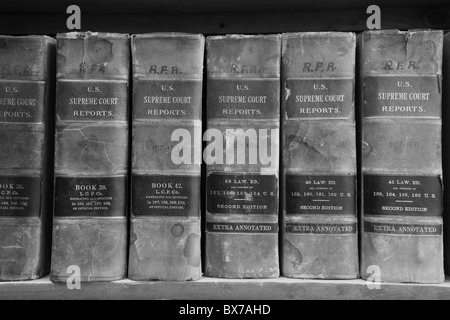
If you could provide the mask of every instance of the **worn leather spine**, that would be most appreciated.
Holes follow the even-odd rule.
[[[297,278],[346,279],[357,278],[359,269],[356,206],[356,151],[354,97],[356,37],[353,33],[331,32],[313,32],[309,33],[290,33],[282,35],[282,109],[283,129],[282,133],[283,149],[283,199],[282,272],[284,276]]]
[[[443,31],[416,30],[405,32],[394,30],[364,32],[361,37],[361,83],[362,143],[361,150],[362,172],[361,271],[362,278],[385,282],[438,283],[444,282],[443,263],[442,212],[442,192],[441,125],[442,59]]]
[[[232,278],[271,278],[279,276],[278,224],[279,200],[279,159],[280,69],[281,41],[280,35],[249,36],[243,34],[207,37],[207,121],[208,133],[204,157],[207,164],[206,193],[206,275],[211,277]]]
[[[0,281],[13,281],[37,279],[48,273],[50,265],[50,252],[52,201],[53,134],[54,110],[54,85],[55,39],[44,36],[0,36],[0,218]]]
[[[174,281],[197,280],[202,276],[200,248],[200,199],[202,127],[202,93],[204,37],[198,34],[165,33],[133,35],[132,44],[133,78],[132,199],[129,262],[129,278],[135,280],[170,280]]]
[[[442,118],[443,122],[442,143],[443,146],[450,146],[450,130],[449,126],[445,124],[450,122],[450,111],[448,107],[450,104],[450,33],[447,32],[444,37],[444,43],[443,47],[444,51],[443,58],[443,99]],[[450,187],[444,187],[444,206],[443,215],[444,235],[443,233],[444,241],[444,269],[446,275],[450,274],[450,216],[448,213],[448,208],[450,208]],[[450,148],[446,147],[443,147],[443,163],[449,163],[450,159]],[[443,166],[443,170],[444,184],[450,182],[450,168]]]
[[[51,274],[51,281],[65,281],[79,266],[81,281],[110,281],[126,278],[127,254],[127,241],[128,147],[128,107],[130,51],[129,36],[124,34],[86,32],[57,34],[56,130],[55,139],[55,198]]]

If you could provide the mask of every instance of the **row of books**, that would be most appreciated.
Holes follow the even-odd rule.
[[[441,121],[443,32],[427,30],[408,31],[386,30],[360,33],[314,32],[254,35],[205,36],[197,34],[165,33],[134,35],[89,32],[58,34],[56,39],[45,36],[0,36],[0,281],[36,279],[50,272],[52,282],[67,281],[76,265],[80,269],[82,281],[111,281],[127,277],[133,280],[196,280],[203,276],[230,278],[270,278],[277,277],[337,279],[370,278],[377,269],[381,281],[432,283],[443,282],[443,194],[441,148]]]

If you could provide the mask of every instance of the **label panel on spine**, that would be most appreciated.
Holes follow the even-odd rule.
[[[135,119],[187,119],[191,120],[201,118],[202,88],[202,82],[197,80],[160,80],[140,79],[135,81],[134,96],[134,115]]]
[[[127,118],[128,83],[124,81],[63,81],[59,80],[57,85],[58,105],[58,110],[57,115],[61,120],[74,121],[104,121],[108,120],[115,121],[125,121]]]
[[[335,235],[352,234],[356,234],[357,230],[357,226],[356,223],[349,224],[331,223],[295,223],[291,222],[286,224],[285,229],[286,233],[301,234],[326,234]]]
[[[23,217],[40,216],[41,194],[41,177],[23,177],[13,176],[15,177],[2,176],[0,179],[0,217],[3,216]]]
[[[386,77],[374,76],[365,76],[365,100],[363,106],[363,111],[364,117],[373,117],[377,116],[394,117],[432,117],[439,118],[441,115],[441,109],[439,106],[441,102],[441,94],[440,90],[439,79],[433,76]]]
[[[355,193],[356,183],[356,176],[316,176],[294,175],[287,174],[285,183],[286,185],[286,214],[344,214],[353,216],[356,209]]]
[[[133,175],[132,180],[132,202],[133,214],[136,216],[188,216],[199,217],[200,196],[198,190],[200,190],[200,176],[189,176],[147,175],[143,176],[139,175]]]
[[[276,213],[278,192],[277,190],[278,180],[276,176],[272,175],[233,174],[210,174],[207,179],[208,212],[215,214],[267,214],[272,215]]]
[[[107,177],[85,178],[57,177],[55,183],[55,216],[60,217],[64,217],[77,216],[81,217],[86,216],[104,217],[125,216],[126,188],[127,185],[125,177]]]
[[[208,80],[207,102],[208,106],[208,118],[221,118],[260,119],[273,119],[279,116],[279,85],[279,79],[261,79],[257,80],[241,79],[216,79]]]
[[[0,80],[0,122],[16,122],[39,123],[43,122],[44,118],[44,105],[45,81],[8,81]]]
[[[322,79],[318,78],[317,80],[305,79],[301,80],[295,79],[286,79],[285,82],[287,94],[285,93],[286,104],[285,107],[287,118],[347,118],[353,115],[354,111],[353,104],[354,79]]]
[[[218,222],[206,222],[206,229],[208,232],[219,233],[242,233],[271,234],[278,234],[278,223],[268,223],[248,222],[250,223],[242,222],[228,222],[224,223]]]
[[[368,221],[364,221],[364,231],[371,233],[389,234],[396,235],[416,235],[424,236],[428,235],[433,236],[442,235],[442,225],[438,224],[432,225],[405,224],[393,223],[377,223]]]
[[[365,215],[389,215],[422,216],[442,216],[442,185],[439,177],[425,176],[387,176],[367,175],[364,175],[364,209]]]

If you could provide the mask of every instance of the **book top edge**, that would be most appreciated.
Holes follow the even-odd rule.
[[[156,32],[158,33],[153,33],[135,34],[131,35],[132,40],[133,39],[151,39],[182,38],[203,39],[205,39],[204,38],[203,34],[192,33],[172,32]]]
[[[351,37],[356,38],[356,33],[354,32],[349,32],[331,31],[329,32],[294,32],[282,33],[281,35],[283,39],[287,38],[308,37],[318,37],[322,38],[333,37],[345,37],[343,38]]]
[[[426,33],[439,33],[444,34],[443,30],[433,29],[411,29],[403,31],[398,29],[386,29],[382,30],[368,30],[364,31],[361,33],[362,35],[366,34],[385,35],[403,35],[407,36],[415,34]]]
[[[76,32],[62,33],[58,33],[56,36],[57,39],[77,39],[96,38],[119,39],[130,39],[130,35],[125,33],[114,33],[98,32],[94,32],[88,31],[86,32]]]
[[[36,40],[40,41],[42,40],[46,41],[50,43],[56,43],[56,39],[52,37],[45,35],[25,35],[21,36],[9,35],[0,35],[1,40],[2,39],[15,40],[13,39],[28,40],[26,39],[32,40]]]
[[[403,32],[398,30],[379,30],[377,31],[365,31],[360,38],[361,46],[361,71],[366,74],[415,75],[419,76],[430,75],[442,75],[443,39],[443,30],[412,30]]]
[[[52,69],[53,65],[52,57],[54,57],[56,46],[56,39],[46,36],[33,35],[31,36],[0,36],[0,80],[7,80],[45,81]]]
[[[207,36],[206,40],[210,41],[225,40],[231,39],[233,40],[252,39],[272,39],[277,40],[281,39],[281,34],[264,34],[258,35],[238,34],[228,34],[224,35],[221,35]]]

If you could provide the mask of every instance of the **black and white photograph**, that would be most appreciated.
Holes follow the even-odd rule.
[[[152,307],[172,318],[225,318],[229,316],[274,318],[283,312],[294,312],[298,300],[450,300],[450,186],[450,111],[450,3],[446,0],[359,1],[355,0],[126,0],[14,0],[0,6],[0,300],[152,300]]]

